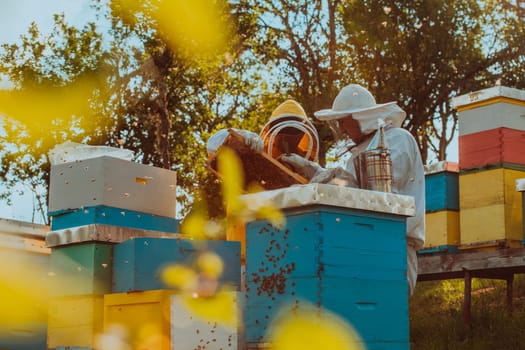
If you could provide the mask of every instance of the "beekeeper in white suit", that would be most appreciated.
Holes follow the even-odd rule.
[[[328,183],[365,188],[359,181],[359,155],[366,150],[380,124],[379,119],[384,123],[384,134],[387,146],[390,151],[392,180],[391,193],[413,196],[415,199],[416,215],[407,219],[407,247],[408,279],[411,296],[417,281],[417,260],[416,251],[424,245],[425,219],[425,182],[424,171],[420,153],[416,141],[408,131],[400,127],[406,116],[405,112],[394,102],[379,104],[368,90],[357,84],[352,84],[343,88],[334,100],[332,108],[318,111],[314,113],[315,117],[322,121],[337,121],[340,130],[348,135],[357,145],[351,149],[352,155],[345,168],[324,169],[317,164],[293,154],[280,156],[279,160],[292,166],[295,171],[310,179],[310,182]]]

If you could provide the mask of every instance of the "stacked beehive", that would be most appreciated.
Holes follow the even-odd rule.
[[[0,218],[0,270],[0,330],[0,349],[19,350],[26,350],[45,349],[47,328],[47,294],[46,285],[48,281],[48,268],[50,249],[45,247],[45,234],[49,230],[49,226],[28,223],[15,220]]]
[[[93,224],[108,224],[112,226],[169,232],[178,232],[178,222],[175,218],[175,209],[176,173],[165,169],[140,164],[126,160],[107,156],[93,158],[53,165],[50,173],[49,213],[52,231]]]
[[[523,239],[522,226],[522,203],[519,193],[515,191],[515,179],[525,177],[525,153],[522,148],[525,143],[525,91],[501,86],[497,86],[454,98],[453,105],[458,110],[459,124],[459,161],[460,171],[459,182],[461,249],[468,249],[491,247],[502,247],[520,245]]]
[[[245,196],[248,201],[261,201],[270,200],[285,212],[286,222],[284,227],[278,228],[265,221],[254,221],[246,225],[246,295],[245,322],[247,349],[265,348],[272,340],[268,333],[275,316],[285,308],[296,310],[313,306],[319,311],[331,311],[356,328],[365,346],[370,349],[409,349],[408,294],[406,248],[406,216],[414,214],[414,202],[412,197],[320,184],[310,184]],[[340,344],[330,344],[326,339],[325,349],[340,347]]]
[[[182,348],[239,349],[241,320],[237,293],[240,289],[240,243],[229,241],[192,241],[184,239],[148,238],[135,238],[115,245],[113,268],[114,273],[112,294],[106,294],[104,300],[104,325],[106,330],[110,330],[113,325],[123,325],[130,337],[128,341],[133,349],[166,350]],[[224,269],[217,285],[228,285],[234,289],[228,293],[211,287],[220,293],[214,296],[215,300],[222,300],[221,310],[233,316],[233,326],[227,327],[220,322],[209,318],[202,318],[188,306],[187,297],[165,287],[165,283],[159,277],[159,272],[165,267],[178,265],[195,266],[197,257],[203,252],[212,252],[221,258]],[[185,278],[182,274],[175,278]]]
[[[459,219],[459,199],[458,184],[459,168],[457,163],[442,161],[425,167],[425,200],[426,205],[425,224],[426,229],[425,236],[425,243],[424,248],[418,251],[421,254],[441,252],[456,252],[460,242]]]
[[[192,264],[202,251],[212,251],[222,259],[226,270],[219,282],[226,282],[238,289],[240,284],[240,245],[236,242],[214,241],[201,241],[197,244],[178,235],[178,222],[175,217],[175,193],[176,177],[175,172],[108,156],[101,156],[51,166],[50,203],[51,229],[46,238],[47,245],[51,247],[50,268],[53,277],[48,322],[47,349],[60,349],[64,347],[95,350],[97,342],[104,337],[123,337],[122,341],[133,348],[150,349],[171,349],[174,340],[171,336],[180,325],[181,313],[171,312],[173,305],[180,309],[175,290],[168,288],[160,278],[161,269],[172,264]],[[113,333],[114,325],[118,325],[119,332]],[[197,345],[202,337],[193,339]],[[237,297],[233,292],[231,298]]]

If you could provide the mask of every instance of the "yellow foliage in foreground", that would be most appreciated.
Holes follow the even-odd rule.
[[[296,310],[286,308],[281,311],[281,316],[276,317],[270,329],[269,336],[272,350],[317,350],[321,349],[340,350],[363,350],[365,349],[359,336],[349,324],[336,315],[327,311],[321,311],[314,307],[302,307]]]

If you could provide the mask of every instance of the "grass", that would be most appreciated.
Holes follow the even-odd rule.
[[[410,322],[411,350],[453,349],[484,350],[504,350],[525,349],[525,277],[520,275],[514,275],[513,312],[509,314],[506,307],[506,281],[483,279],[472,279],[471,326],[469,327],[463,322],[463,292],[464,286],[463,279],[426,282],[418,282],[415,292],[410,301]]]

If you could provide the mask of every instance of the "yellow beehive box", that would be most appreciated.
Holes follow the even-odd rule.
[[[512,242],[520,243],[523,239],[521,208],[521,202],[518,208],[509,206],[506,204],[500,204],[477,208],[464,209],[460,211],[461,245],[472,245],[474,246],[486,243],[490,245],[504,245],[502,246],[514,245]],[[501,241],[508,241],[507,244]]]
[[[466,209],[483,207],[498,204],[504,204],[509,207],[521,201],[521,195],[516,191],[515,184],[516,180],[525,176],[525,171],[502,168],[460,174],[459,179],[459,192],[460,210]]]
[[[107,334],[112,332],[112,330],[117,329],[124,333],[124,337],[131,349],[152,350],[170,350],[170,295],[175,294],[173,290],[150,290],[144,291],[125,293],[118,293],[106,294],[104,297],[104,330]]]
[[[81,296],[71,296],[54,298],[50,301],[48,319],[48,325],[47,348],[54,348],[64,346],[94,348],[96,337],[102,332],[103,312],[103,296],[87,295]]]
[[[425,216],[425,226],[426,230],[425,235],[425,243],[424,248],[431,248],[445,246],[456,246],[460,244],[459,215],[458,211],[443,210],[442,211],[427,213]]]
[[[485,243],[501,245],[501,241],[523,241],[522,225],[523,221],[522,212],[522,201],[520,193],[516,191],[515,186],[516,180],[525,176],[525,171],[503,168],[487,170],[459,175],[461,245],[477,245]]]

